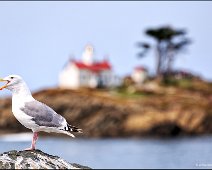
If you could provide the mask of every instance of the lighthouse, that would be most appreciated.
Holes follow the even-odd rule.
[[[85,50],[83,53],[82,58],[83,63],[87,65],[92,65],[94,61],[93,60],[93,56],[94,50],[92,45],[86,45]]]

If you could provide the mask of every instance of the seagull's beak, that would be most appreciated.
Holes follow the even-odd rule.
[[[5,79],[0,78],[0,82],[7,82],[7,84],[3,86],[1,88],[0,86],[0,90],[1,90],[7,87],[7,85],[9,82],[8,80],[3,80]]]

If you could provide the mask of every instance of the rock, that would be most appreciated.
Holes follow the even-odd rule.
[[[91,169],[91,168],[74,163],[69,163],[61,158],[57,156],[53,156],[43,152],[39,150],[27,151],[19,151],[14,150],[6,152],[0,154],[0,169]]]
[[[198,86],[198,89],[184,89],[176,87],[159,87],[163,89],[158,91],[162,93],[149,92],[145,91],[137,94],[129,94],[124,92],[104,90],[87,90],[83,89],[77,90],[60,89],[56,88],[48,89],[44,89],[32,94],[36,99],[50,106],[58,113],[65,117],[69,123],[82,129],[84,133],[80,134],[76,133],[76,137],[87,138],[124,137],[163,136],[171,137],[176,136],[212,134],[212,85],[208,86]],[[27,132],[30,131],[20,124],[16,119],[12,113],[11,102],[11,98],[7,98],[3,99],[0,99],[0,134]],[[59,134],[54,133],[50,134],[55,136]],[[43,133],[43,135],[50,135],[47,133]]]

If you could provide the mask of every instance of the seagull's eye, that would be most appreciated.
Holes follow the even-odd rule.
[[[15,77],[10,77],[12,79]]]

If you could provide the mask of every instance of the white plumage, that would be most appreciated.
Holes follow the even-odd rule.
[[[38,132],[40,131],[51,132],[67,134],[68,135],[74,137],[74,135],[70,132],[77,132],[81,133],[81,129],[78,128],[74,126],[69,125],[64,117],[56,113],[53,109],[46,105],[38,101],[33,98],[29,89],[24,81],[20,76],[16,75],[10,75],[10,76],[3,78],[5,79],[0,79],[0,81],[5,81],[8,83],[7,84],[0,88],[0,90],[4,89],[5,88],[11,91],[12,93],[12,111],[17,120],[24,126],[27,128],[31,129],[33,132],[32,146],[31,146],[30,150],[35,149],[35,144],[38,137]]]

